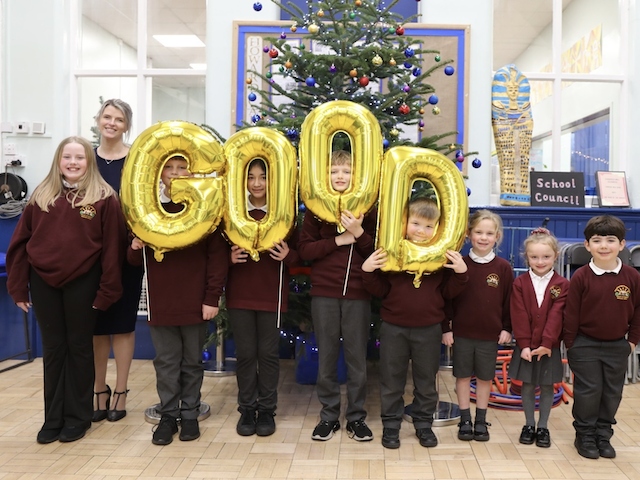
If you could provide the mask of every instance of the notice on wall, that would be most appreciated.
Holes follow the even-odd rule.
[[[584,207],[584,172],[542,172],[532,171],[530,174],[531,198],[531,206],[570,207]]]
[[[597,171],[595,176],[596,178],[596,185],[598,194],[599,206],[604,207],[629,207],[630,205],[626,181],[626,177],[625,172]]]

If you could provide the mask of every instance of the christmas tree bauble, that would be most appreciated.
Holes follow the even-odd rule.
[[[398,27],[397,27],[395,31],[396,35],[400,36],[404,35],[405,31],[404,27],[400,26]]]
[[[476,158],[472,161],[472,166],[475,168],[480,168],[482,164],[481,160]]]
[[[435,95],[431,95],[428,100],[430,104],[435,105],[437,104],[439,100],[437,96]]]
[[[309,33],[314,34],[318,33],[319,29],[319,26],[316,24],[310,24],[308,28]]]
[[[439,115],[440,113],[440,108],[436,106],[434,106],[432,110],[432,114],[435,115]]]
[[[378,66],[382,65],[383,61],[383,60],[380,56],[376,54],[372,59],[371,62],[374,66],[378,67]]]
[[[396,62],[394,58],[392,56],[389,61],[389,65],[394,66],[396,65]]]
[[[310,87],[311,87],[315,86],[316,82],[314,78],[312,77],[308,77],[305,81],[306,85]]]
[[[255,93],[254,92],[250,92],[252,93],[249,93],[248,97],[249,101],[255,101],[257,97]]]
[[[402,104],[398,109],[399,113],[406,115],[410,113],[410,107],[406,104]]]
[[[365,87],[368,85],[370,80],[369,79],[367,76],[362,76],[358,81],[360,86]]]
[[[253,9],[256,11],[261,11],[262,9],[262,4],[259,2],[255,2],[253,5]]]
[[[271,48],[269,51],[269,56],[272,58],[277,58],[279,54],[278,50],[275,48]]]
[[[444,70],[444,73],[449,76],[453,75],[455,71],[454,67],[447,65]]]

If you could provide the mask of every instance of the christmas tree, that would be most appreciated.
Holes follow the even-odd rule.
[[[385,147],[400,145],[415,145],[454,155],[456,160],[463,160],[462,146],[455,142],[438,143],[443,139],[458,134],[453,132],[429,136],[427,131],[420,141],[412,141],[408,137],[418,138],[410,129],[424,130],[424,116],[426,112],[437,115],[439,111],[437,95],[427,79],[438,69],[449,75],[453,73],[452,60],[442,60],[438,51],[422,48],[410,37],[404,35],[404,25],[417,17],[406,18],[392,11],[393,6],[401,0],[392,0],[386,5],[378,0],[307,0],[307,13],[291,2],[284,3],[272,0],[291,16],[290,32],[305,29],[313,46],[313,52],[302,42],[291,45],[284,30],[279,38],[268,38],[272,45],[264,50],[272,59],[267,72],[250,72],[263,79],[267,89],[249,86],[253,112],[250,122],[244,122],[240,129],[257,125],[274,128],[282,132],[296,145],[302,123],[310,111],[319,105],[332,100],[347,100],[364,105],[375,114],[381,126]],[[434,63],[423,72],[422,66],[425,58],[433,58]]]

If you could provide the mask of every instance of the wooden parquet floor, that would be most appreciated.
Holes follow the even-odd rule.
[[[36,359],[33,363],[0,373],[0,480],[46,479],[51,480],[99,479],[104,480],[162,479],[527,479],[640,479],[640,383],[626,386],[612,443],[618,452],[617,459],[586,460],[579,456],[573,446],[574,433],[571,424],[571,405],[562,405],[552,410],[550,424],[552,446],[548,449],[519,445],[518,437],[525,418],[522,412],[489,409],[491,440],[486,443],[458,441],[456,426],[437,427],[439,446],[431,449],[421,448],[411,424],[405,422],[401,431],[401,447],[396,450],[385,450],[380,443],[382,428],[379,416],[378,368],[374,362],[369,365],[368,423],[375,436],[373,442],[359,443],[348,438],[344,427],[328,442],[313,442],[310,437],[320,410],[314,387],[295,384],[294,360],[282,360],[276,433],[269,437],[241,437],[234,432],[237,419],[235,377],[204,377],[203,400],[211,406],[211,416],[201,423],[202,438],[191,442],[180,442],[177,435],[171,445],[162,447],[151,444],[152,425],[144,421],[144,409],[158,402],[152,361],[134,360],[129,384],[128,415],[119,422],[94,424],[85,438],[73,443],[36,444],[35,438],[43,420],[42,377],[42,359]],[[440,374],[440,398],[451,402],[454,382],[449,371]],[[111,360],[108,377],[113,385],[115,366]],[[412,386],[409,380],[405,399],[410,402]]]

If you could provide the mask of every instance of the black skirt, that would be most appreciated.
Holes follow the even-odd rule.
[[[125,261],[122,271],[123,296],[106,311],[99,311],[96,327],[94,335],[106,335],[130,333],[134,331],[137,317],[142,286],[143,270],[142,266],[133,266]]]
[[[509,368],[509,377],[523,382],[538,385],[550,385],[561,382],[563,378],[563,369],[561,356],[559,348],[553,348],[551,357],[545,356],[538,360],[537,358],[529,362],[520,358],[521,349],[516,346],[513,353]]]

